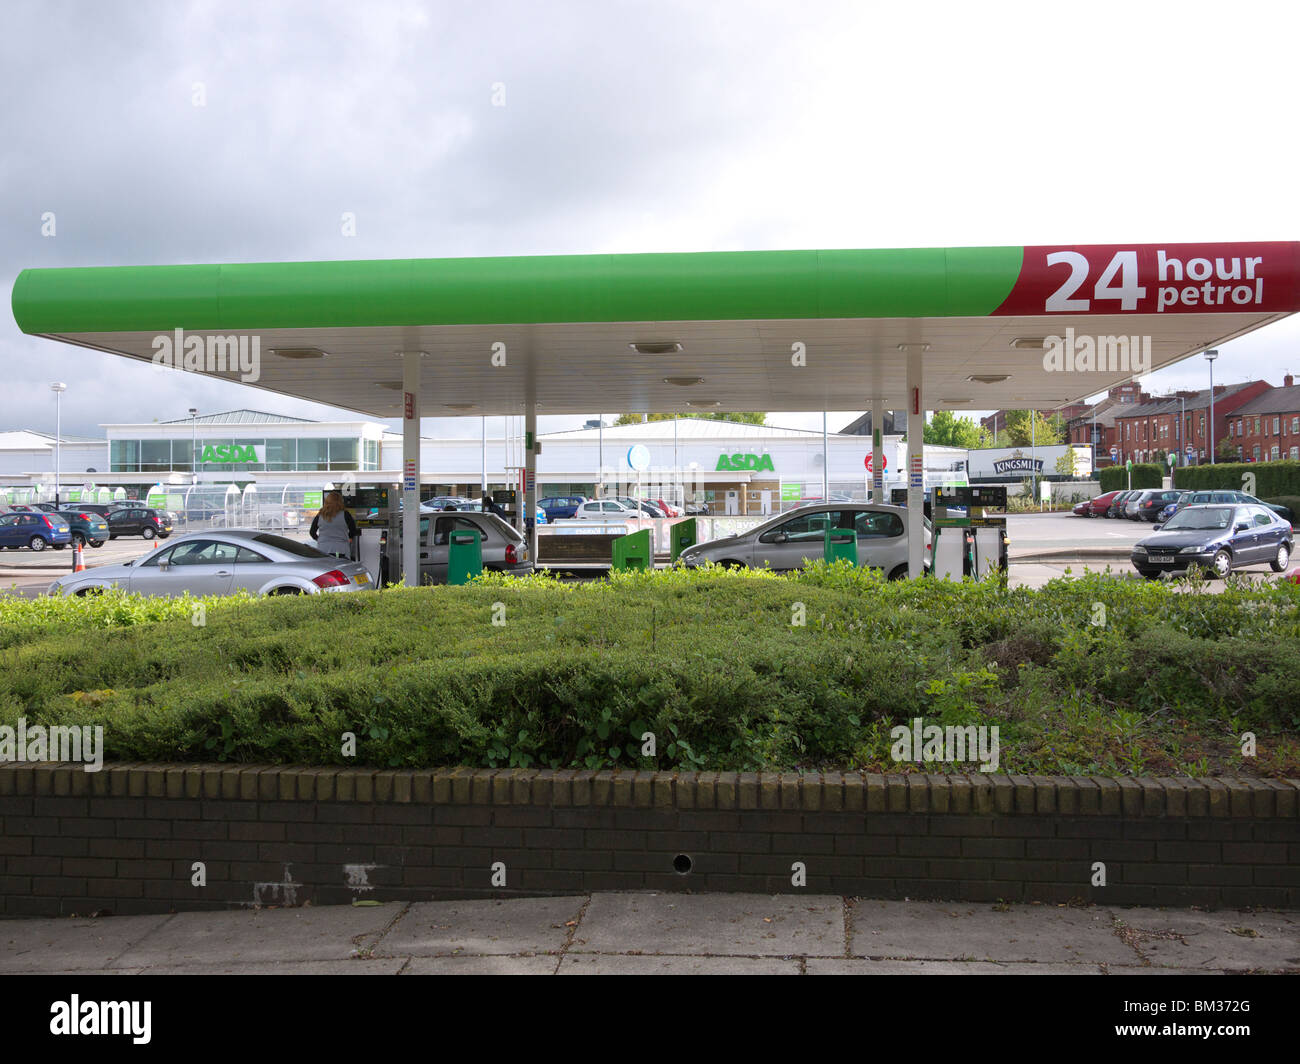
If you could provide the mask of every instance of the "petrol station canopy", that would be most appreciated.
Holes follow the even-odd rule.
[[[25,269],[13,284],[12,309],[21,331],[147,362],[196,335],[205,338],[207,357],[195,371],[382,418],[402,416],[403,354],[420,351],[419,412],[421,416],[567,414],[607,411],[707,411],[907,408],[913,404],[907,363],[919,355],[926,409],[1048,408],[1075,401],[1261,328],[1300,309],[1300,242],[774,251]],[[1104,367],[1046,365],[1043,344],[1053,337],[1129,337],[1139,352],[1149,342],[1150,364],[1102,360]],[[260,357],[254,376],[233,360],[212,363],[214,336],[218,356],[229,336],[255,341]]]

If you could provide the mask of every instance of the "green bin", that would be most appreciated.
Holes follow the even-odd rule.
[[[697,543],[697,537],[696,518],[692,518],[673,524],[670,529],[670,538],[671,560],[675,563],[681,552]]]
[[[854,566],[858,566],[857,537],[854,529],[834,528],[828,527],[825,532],[825,558],[828,563],[841,559],[846,559]]]
[[[650,539],[650,530],[644,530],[617,538],[612,543],[612,569],[617,570],[639,569],[643,571],[651,568],[652,562]]]
[[[483,570],[481,536],[480,531],[463,529],[450,532],[448,540],[448,584],[457,585],[468,583],[471,578],[481,574]]]

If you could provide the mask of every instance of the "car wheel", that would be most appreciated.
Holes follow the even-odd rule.
[[[83,597],[102,594],[104,590],[102,587],[87,587],[79,590],[74,593],[76,597]]]
[[[84,548],[86,544],[86,539],[81,533],[73,533],[72,538],[74,545]]]
[[[269,593],[272,595],[299,595],[303,594],[302,589],[294,587],[280,587]]]
[[[1215,575],[1221,578],[1225,578],[1232,572],[1232,558],[1229,552],[1225,550],[1220,550],[1215,555],[1212,561],[1212,570]]]
[[[906,579],[909,574],[909,565],[905,563],[898,566],[889,573],[888,578],[891,581]]]
[[[1274,572],[1283,572],[1288,564],[1290,557],[1290,552],[1286,544],[1280,544],[1276,556],[1270,563],[1271,567]]]
[[[159,531],[156,525],[146,525],[143,530],[142,535],[143,538],[152,538],[157,536]]]
[[[723,560],[717,563],[720,567],[731,570],[738,570],[747,568],[744,563],[733,559]]]
[[[90,540],[90,546],[94,548],[101,548],[104,544],[104,540]]]
[[[37,552],[43,551],[47,545],[43,538],[39,536],[32,536],[28,544],[30,549]]]

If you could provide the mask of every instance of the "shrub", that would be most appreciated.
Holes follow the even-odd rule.
[[[1255,479],[1255,495],[1261,499],[1300,495],[1300,461],[1280,460],[1267,462],[1243,463],[1239,462],[1180,467],[1174,473],[1175,486],[1184,489],[1228,489],[1243,490],[1244,474],[1252,474]]]
[[[1130,488],[1134,489],[1161,488],[1165,472],[1164,467],[1154,463],[1135,463],[1132,468],[1132,481],[1130,486],[1129,479],[1129,472],[1124,465],[1111,466],[1101,470],[1098,477],[1102,493]]]

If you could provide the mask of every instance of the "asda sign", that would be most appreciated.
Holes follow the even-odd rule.
[[[200,458],[200,464],[215,463],[264,463],[264,446],[252,445],[214,445],[208,444],[203,447]]]
[[[775,471],[771,454],[734,453],[736,454],[721,454],[715,467],[716,471],[742,472],[751,471]]]

